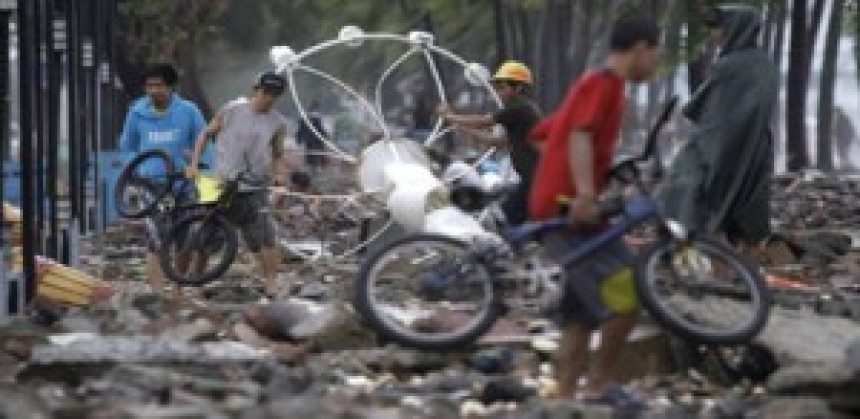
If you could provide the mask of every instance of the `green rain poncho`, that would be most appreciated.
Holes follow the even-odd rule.
[[[722,6],[720,12],[726,37],[719,56],[703,85],[694,93],[683,112],[695,125],[693,134],[672,165],[664,196],[665,209],[669,217],[677,219],[690,228],[709,233],[724,232],[731,238],[758,242],[770,235],[770,185],[773,169],[773,141],[769,125],[778,94],[778,72],[766,53],[756,47],[761,25],[760,15],[754,9],[744,6]]]

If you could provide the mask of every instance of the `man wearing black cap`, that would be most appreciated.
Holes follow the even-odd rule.
[[[260,75],[257,79],[250,99],[242,97],[226,104],[197,139],[191,164],[185,172],[191,179],[198,175],[198,160],[208,138],[216,137],[218,146],[215,165],[216,176],[223,181],[236,179],[240,174],[247,179],[267,183],[283,183],[282,167],[283,145],[286,129],[286,118],[273,107],[286,88],[286,79],[277,73],[267,72]],[[277,269],[280,262],[280,255],[276,247],[273,221],[268,210],[268,196],[264,191],[251,198],[253,206],[258,210],[252,220],[240,226],[245,242],[260,261],[266,294],[273,295],[277,290],[276,283]]]

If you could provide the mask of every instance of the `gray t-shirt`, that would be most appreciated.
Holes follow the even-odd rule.
[[[286,118],[275,109],[263,114],[255,112],[247,98],[240,98],[225,105],[220,112],[223,118],[220,134],[217,139],[217,152],[216,173],[217,177],[223,180],[235,179],[242,172],[254,179],[270,181],[273,170],[273,149],[274,141],[286,133]]]

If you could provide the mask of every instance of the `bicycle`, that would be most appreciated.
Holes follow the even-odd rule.
[[[208,198],[183,200],[179,198],[186,185],[194,185],[175,166],[167,153],[161,150],[149,150],[135,157],[123,170],[118,179],[115,191],[118,212],[129,218],[139,218],[151,215],[156,211],[170,214],[176,221],[171,224],[162,240],[158,254],[161,267],[167,277],[181,286],[201,286],[221,277],[235,261],[238,250],[238,237],[235,225],[245,223],[259,211],[247,198],[253,194],[268,189],[260,182],[249,179],[243,174],[220,185],[209,184],[219,190],[207,192]],[[199,178],[210,182],[215,181],[207,178]],[[158,171],[152,170],[156,166]]]
[[[539,239],[543,234],[571,227],[567,217],[529,223],[515,228],[501,227],[497,237],[462,240],[431,234],[418,234],[398,240],[367,258],[361,267],[355,285],[354,306],[368,324],[388,340],[407,346],[428,350],[450,350],[473,343],[492,328],[498,319],[512,309],[536,313],[544,306],[558,300],[560,286],[557,269],[543,263]],[[771,302],[768,290],[758,271],[721,242],[688,231],[677,222],[664,217],[653,191],[663,174],[656,146],[659,130],[669,118],[678,100],[673,99],[666,107],[647,137],[644,149],[640,155],[622,160],[612,167],[611,178],[636,191],[631,197],[603,200],[600,205],[604,218],[613,220],[607,229],[571,247],[558,262],[560,267],[583,261],[599,249],[642,227],[655,226],[656,240],[636,256],[634,281],[639,300],[654,320],[668,330],[688,340],[704,344],[737,344],[747,342],[762,329],[768,318]],[[595,281],[581,280],[574,284],[595,299],[600,298]],[[654,160],[650,181],[645,180],[640,165]]]
[[[124,167],[117,179],[114,189],[115,209],[121,217],[131,219],[139,219],[151,216],[156,212],[166,212],[173,211],[178,203],[184,198],[188,201],[195,201],[196,187],[181,171],[177,171],[174,161],[166,151],[159,149],[151,149],[138,154]]]

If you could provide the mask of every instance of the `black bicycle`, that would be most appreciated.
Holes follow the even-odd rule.
[[[499,317],[513,309],[538,307],[544,301],[557,300],[560,284],[557,268],[583,262],[600,249],[615,242],[632,231],[648,227],[654,236],[652,243],[639,253],[634,267],[636,292],[643,306],[653,319],[667,329],[691,341],[706,344],[737,344],[747,342],[764,328],[770,310],[771,298],[759,272],[723,243],[688,231],[677,222],[664,216],[652,192],[662,175],[661,165],[656,161],[650,177],[644,176],[641,165],[658,159],[655,146],[659,129],[669,117],[675,105],[672,100],[649,135],[644,152],[640,156],[623,160],[611,172],[614,179],[636,191],[632,197],[607,200],[601,204],[604,217],[613,220],[608,228],[570,247],[553,268],[541,263],[539,240],[543,234],[571,227],[568,217],[526,224],[515,228],[502,228],[496,237],[480,237],[467,241],[431,234],[412,235],[395,242],[368,257],[361,267],[355,287],[355,308],[373,328],[389,340],[408,346],[430,350],[448,350],[472,343],[488,331]],[[574,284],[582,302],[602,301],[598,283],[584,278]]]
[[[159,149],[151,149],[138,154],[126,165],[118,177],[114,190],[115,207],[117,212],[121,217],[131,219],[139,219],[151,216],[158,211],[164,213],[174,211],[177,205],[182,205],[196,200],[196,187],[182,172],[177,170],[173,159],[166,151]]]
[[[248,197],[266,188],[261,182],[249,180],[242,173],[236,179],[222,183],[218,197],[203,203],[193,199],[181,199],[187,193],[187,188],[197,189],[174,164],[169,155],[161,150],[149,150],[135,157],[124,169],[118,179],[115,191],[116,206],[119,213],[127,218],[143,218],[157,211],[170,214],[173,221],[162,239],[159,251],[160,265],[165,275],[177,284],[185,286],[202,286],[222,276],[234,262],[238,251],[238,237],[235,225],[247,223],[259,210]]]

